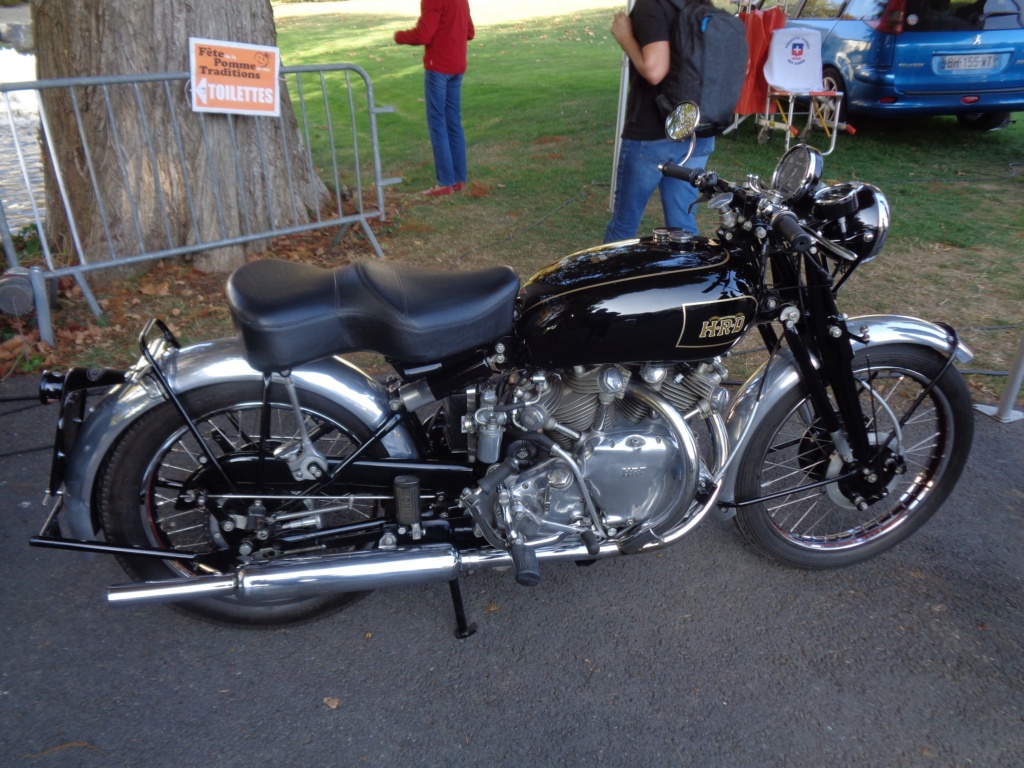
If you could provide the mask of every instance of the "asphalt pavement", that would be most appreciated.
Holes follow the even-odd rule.
[[[41,504],[56,410],[26,403],[0,403],[0,690],[0,765],[7,766],[358,766],[703,766],[1024,766],[1024,617],[1021,586],[1024,575],[1024,421],[1004,425],[978,413],[975,443],[961,484],[936,517],[902,546],[866,564],[835,572],[807,572],[774,565],[747,549],[730,523],[710,522],[664,553],[600,562],[589,568],[549,564],[537,588],[518,587],[509,573],[476,573],[461,580],[467,609],[480,631],[467,640],[455,639],[448,590],[443,586],[376,592],[342,614],[298,628],[256,631],[218,628],[182,616],[165,607],[113,607],[105,603],[106,586],[126,580],[113,559],[28,547],[47,513]],[[0,383],[0,398],[35,394],[35,379],[20,377]]]

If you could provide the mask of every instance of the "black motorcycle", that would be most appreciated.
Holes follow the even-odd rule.
[[[447,581],[451,589],[460,637],[470,633],[459,592],[458,577],[469,570],[510,566],[519,584],[536,585],[550,565],[661,550],[696,528],[709,513],[733,518],[745,538],[763,554],[799,568],[828,568],[853,564],[886,551],[918,529],[951,493],[968,457],[974,427],[969,393],[954,363],[972,358],[951,327],[893,314],[848,318],[837,309],[836,295],[858,266],[877,256],[890,220],[886,197],[869,183],[821,184],[822,155],[798,145],[784,155],[767,186],[756,177],[734,185],[707,171],[666,165],[662,172],[693,183],[720,217],[714,239],[662,228],[649,237],[592,248],[564,258],[521,284],[504,266],[452,274],[371,259],[332,270],[276,260],[249,262],[230,276],[226,293],[238,336],[182,348],[164,324],[153,319],[140,336],[141,360],[128,371],[77,370],[43,376],[42,397],[62,402],[49,494],[57,501],[35,545],[112,553],[137,582],[110,588],[110,602],[167,602],[205,619],[241,625],[293,622],[343,607],[371,589]],[[757,334],[769,354],[767,362],[730,395],[723,360],[747,334]],[[338,356],[369,349],[387,358],[396,374],[381,384]],[[670,135],[690,135],[697,109],[686,104],[669,120]]]

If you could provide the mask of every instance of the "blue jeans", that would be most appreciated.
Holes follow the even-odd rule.
[[[689,208],[698,198],[699,192],[689,183],[663,176],[657,167],[665,161],[682,162],[690,143],[668,140],[637,140],[623,139],[621,143],[613,214],[604,236],[605,243],[635,238],[647,205],[656,188],[660,188],[665,226],[683,228],[697,234],[696,216]],[[693,154],[684,166],[703,169],[714,149],[714,137],[697,138]]]
[[[441,186],[451,186],[456,183],[466,183],[467,179],[465,138],[461,121],[461,87],[463,75],[447,75],[425,69],[425,98],[427,122],[433,152],[437,183]]]

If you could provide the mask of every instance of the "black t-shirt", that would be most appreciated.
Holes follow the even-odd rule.
[[[658,87],[650,84],[636,70],[631,61],[629,68],[629,78],[630,86],[625,123],[622,138],[637,140],[659,140],[665,138],[664,118],[655,103],[658,93]],[[678,10],[667,0],[637,0],[630,15],[634,35],[641,49],[647,45],[657,42],[668,42],[670,38],[670,28]]]

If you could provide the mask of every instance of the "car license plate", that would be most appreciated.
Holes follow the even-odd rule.
[[[967,54],[965,55],[946,55],[940,57],[939,70],[943,72],[978,71],[997,70],[1001,57],[997,54]]]

